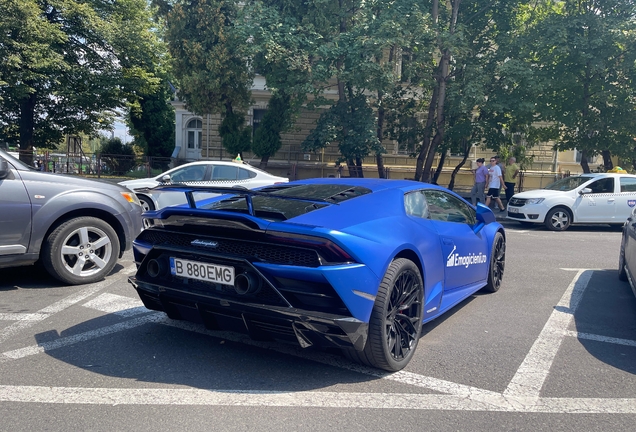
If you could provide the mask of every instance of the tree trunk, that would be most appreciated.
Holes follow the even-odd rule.
[[[259,168],[265,170],[268,164],[268,161],[270,156],[268,155],[262,157],[259,166]]]
[[[456,166],[451,174],[450,182],[449,183],[448,188],[449,190],[453,190],[456,176],[459,171],[464,165],[469,156],[471,148],[471,146],[466,144],[468,143],[464,139],[464,147],[465,149],[462,161]]]
[[[430,145],[430,138],[433,124],[435,117],[435,108],[437,105],[438,88],[436,85],[432,94],[427,117],[427,121],[425,126],[422,145],[417,159],[414,180],[419,181],[422,177],[424,164]]]
[[[614,168],[613,163],[611,158],[611,154],[609,150],[603,150],[602,152],[604,167],[606,172],[609,171]]]
[[[590,173],[590,170],[589,165],[587,159],[587,151],[585,150],[584,149],[581,153],[581,160],[580,164],[582,168],[584,173]]]
[[[447,152],[445,151],[441,153],[437,168],[436,168],[435,172],[431,181],[434,184],[438,184],[438,180],[443,170],[443,168],[447,154]]]
[[[377,137],[381,144],[383,135],[383,127],[385,116],[385,112],[384,108],[382,104],[382,93],[378,91],[378,109],[377,132]],[[386,178],[385,170],[382,153],[378,152],[376,155],[376,162],[378,173],[379,178]]]
[[[19,130],[20,138],[19,149],[20,151],[19,156],[20,160],[29,165],[33,166],[34,134],[34,116],[37,96],[34,92],[20,101],[20,109]]]

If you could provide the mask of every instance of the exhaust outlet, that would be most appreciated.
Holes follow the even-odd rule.
[[[253,294],[259,291],[261,286],[261,282],[259,276],[251,272],[247,272],[239,274],[235,278],[235,282],[234,286],[236,293],[240,295]]]
[[[150,277],[154,278],[161,277],[167,274],[167,266],[163,260],[151,259],[147,264],[147,272]]]

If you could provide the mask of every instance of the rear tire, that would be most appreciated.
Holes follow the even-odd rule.
[[[368,336],[364,351],[360,352],[350,349],[346,352],[349,358],[373,367],[393,372],[401,370],[409,363],[416,349],[421,332],[423,315],[423,282],[419,269],[411,260],[399,258],[393,261],[387,270],[378,290],[375,303],[370,318]]]
[[[482,290],[486,292],[493,293],[498,291],[502,283],[505,267],[505,254],[506,244],[505,239],[501,232],[497,232],[495,235],[492,246],[490,263],[488,273],[488,278],[486,286]]]
[[[627,273],[625,267],[625,245],[624,236],[621,242],[621,244],[619,258],[618,272],[618,276],[619,280],[624,281],[628,281]]]
[[[41,258],[45,268],[52,276],[61,281],[71,285],[88,284],[101,280],[110,273],[118,260],[120,249],[119,239],[115,231],[109,224],[102,220],[94,217],[77,217],[61,224],[45,239],[42,250]]]

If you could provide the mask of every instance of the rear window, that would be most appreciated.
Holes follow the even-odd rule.
[[[313,184],[309,185],[277,185],[258,190],[265,195],[256,195],[251,198],[255,215],[264,219],[273,220],[286,220],[332,204],[336,204],[372,192],[366,188],[335,184]],[[245,197],[237,195],[208,204],[200,207],[206,209],[230,211],[248,213]]]

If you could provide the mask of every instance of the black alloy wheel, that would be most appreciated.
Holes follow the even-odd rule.
[[[494,238],[492,247],[490,265],[489,267],[487,284],[483,289],[484,291],[493,293],[498,291],[502,283],[505,267],[505,256],[506,244],[504,236],[501,232],[497,232]]]
[[[625,234],[623,234],[623,235],[620,248],[619,260],[618,271],[618,276],[619,280],[624,281],[628,281],[627,273],[625,267]]]
[[[369,330],[367,342],[363,352],[348,351],[349,356],[353,359],[371,366],[389,371],[397,371],[403,369],[410,361],[417,346],[421,331],[423,315],[423,282],[419,269],[411,260],[399,258],[393,261],[387,270],[380,285],[369,323]]]

